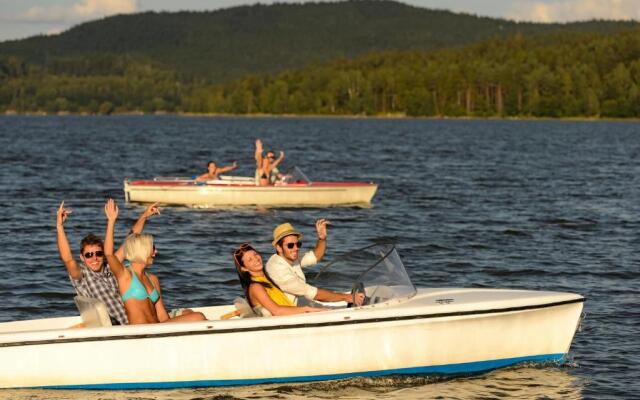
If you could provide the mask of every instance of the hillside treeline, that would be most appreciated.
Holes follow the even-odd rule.
[[[199,111],[242,113],[301,114],[404,114],[412,116],[501,116],[570,117],[579,116],[640,117],[640,29],[612,35],[557,35],[527,40],[518,37],[465,48],[430,53],[418,52],[382,53],[284,73],[271,77],[248,77],[212,91],[194,91],[192,96],[198,104],[209,106]]]
[[[58,67],[32,65],[12,56],[0,61],[0,110],[22,112],[76,112],[99,113],[124,112],[179,112],[251,114],[370,115],[524,117],[640,117],[640,30],[636,29],[614,34],[578,34],[566,33],[527,39],[517,36],[462,48],[429,52],[418,51],[374,53],[351,60],[340,60],[272,75],[253,75],[222,85],[184,79],[174,73],[162,70],[149,61],[123,56],[100,55],[60,60]]]
[[[175,73],[159,69],[148,62],[127,56],[95,55],[83,57],[60,59],[50,63],[46,68],[36,64],[30,64],[15,57],[0,58],[0,111],[8,111],[20,113],[41,112],[52,113],[66,112],[77,113],[103,114],[134,112],[152,112],[163,111],[172,112],[189,111],[181,105],[187,102],[195,84],[179,80]]]
[[[204,78],[216,83],[222,83],[251,74],[273,73],[330,61],[338,57],[351,59],[375,51],[429,51],[473,44],[492,39],[507,38],[519,33],[526,37],[542,34],[575,32],[612,33],[640,26],[635,21],[590,21],[561,24],[526,23],[415,7],[393,1],[372,1],[352,0],[348,1],[240,6],[216,11],[161,13],[151,12],[113,16],[80,24],[58,35],[42,36],[0,43],[0,55],[13,56],[47,68],[59,60],[102,54],[143,57],[178,74]]]

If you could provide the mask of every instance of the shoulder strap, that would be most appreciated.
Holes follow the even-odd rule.
[[[157,291],[157,290],[153,281],[150,277],[149,273],[146,271],[145,270],[145,275],[149,280],[151,284],[153,289]]]

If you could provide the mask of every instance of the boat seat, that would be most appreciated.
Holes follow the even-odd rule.
[[[74,300],[79,311],[83,322],[84,327],[107,327],[112,326],[109,314],[105,305],[102,301],[96,299],[83,296],[75,296]]]
[[[234,299],[234,305],[236,310],[223,315],[220,319],[224,320],[229,319],[234,317],[247,318],[258,317],[259,315],[255,313],[245,298],[238,297]]]
[[[254,311],[246,299],[242,297],[237,297],[234,301],[234,305],[239,313],[240,318],[247,318],[258,317],[259,315],[254,312]]]

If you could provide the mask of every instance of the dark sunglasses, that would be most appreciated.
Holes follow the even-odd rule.
[[[273,155],[268,155],[267,158],[271,159],[275,159],[275,156]]]
[[[293,242],[287,243],[286,246],[288,249],[292,249],[297,246],[297,248],[301,248],[302,247],[302,243],[303,242],[299,241],[294,243]]]
[[[102,251],[98,251],[94,252],[87,252],[83,254],[85,258],[90,258],[94,257],[94,254],[97,257],[102,257],[104,256],[104,252]]]

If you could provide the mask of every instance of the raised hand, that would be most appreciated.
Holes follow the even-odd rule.
[[[263,145],[261,140],[260,139],[256,139],[255,143],[256,149],[261,152],[262,152],[263,148]]]
[[[357,306],[362,306],[364,302],[365,298],[365,294],[362,292],[357,292],[353,297],[354,304]]]
[[[106,216],[109,221],[114,221],[117,219],[119,211],[118,207],[113,199],[108,199],[108,200],[104,207],[105,213]]]
[[[144,210],[143,215],[146,219],[154,215],[159,215],[161,214],[160,210],[158,206],[158,202],[156,202],[150,205]]]
[[[58,226],[62,226],[68,217],[72,212],[64,207],[64,201],[62,201],[57,211],[57,224]]]
[[[330,221],[326,219],[318,219],[316,222],[316,229],[317,235],[319,240],[325,240],[327,237],[327,225],[330,224]]]

